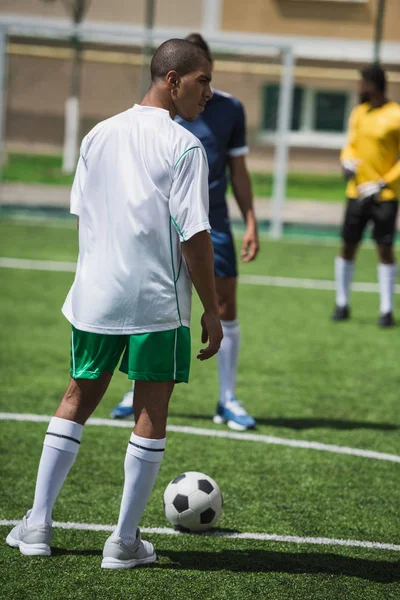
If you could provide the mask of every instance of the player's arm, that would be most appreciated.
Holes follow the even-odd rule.
[[[391,186],[399,181],[400,181],[400,158],[390,170],[386,173],[382,179],[382,182],[386,185]],[[398,140],[398,144],[399,158],[400,156],[400,122],[397,131]]]
[[[169,205],[171,220],[177,230],[182,246],[182,251],[194,285],[204,308],[204,312],[201,320],[202,332],[202,343],[209,342],[207,347],[200,350],[198,356],[200,360],[208,359],[217,353],[223,336],[219,315],[214,273],[214,258],[212,242],[209,233],[210,227],[208,219],[209,206],[208,179],[208,165],[204,150],[200,144],[187,149],[182,148],[175,164]]]
[[[201,349],[197,357],[201,360],[207,359],[216,354],[220,346],[223,336],[220,321],[218,303],[215,285],[214,268],[214,256],[213,247],[210,235],[207,231],[201,231],[186,241],[182,243],[182,251],[189,270],[192,281],[202,303],[204,311],[201,321],[202,329],[202,343],[210,342],[206,349]]]
[[[247,262],[254,260],[259,250],[258,232],[256,219],[253,204],[252,183],[247,168],[244,155],[242,156],[230,156],[228,162],[232,187],[234,196],[239,207],[246,225],[246,231],[243,240],[241,253],[242,261]]]
[[[358,159],[356,153],[357,121],[358,122],[358,106],[351,113],[349,118],[347,143],[343,148],[340,155],[340,160],[343,174],[346,179],[351,179],[355,176],[357,171]]]
[[[399,181],[400,181],[400,160],[398,160],[393,166],[380,180],[367,182],[357,186],[358,195],[359,199],[375,195],[379,197],[380,192],[386,187],[391,187]],[[398,141],[399,155],[400,153],[400,125],[399,123],[398,132]]]
[[[251,180],[246,166],[245,157],[248,152],[248,148],[246,138],[246,119],[244,109],[241,103],[236,100],[235,113],[235,118],[228,146],[228,164],[234,197],[242,213],[246,226],[246,231],[243,240],[241,254],[242,262],[248,262],[254,259],[258,253],[259,247],[257,225],[253,204],[253,198]]]
[[[382,179],[382,183],[386,185],[390,185],[397,183],[400,179],[400,160],[395,163],[395,164],[385,175]]]

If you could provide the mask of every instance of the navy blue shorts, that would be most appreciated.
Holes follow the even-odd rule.
[[[237,269],[236,254],[233,237],[231,231],[225,232],[218,231],[211,229],[211,237],[214,248],[214,272],[216,277],[223,278],[230,278],[237,277]]]

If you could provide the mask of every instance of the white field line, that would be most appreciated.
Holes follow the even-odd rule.
[[[168,425],[166,430],[171,432],[210,437],[230,439],[241,441],[247,441],[275,445],[329,452],[385,461],[400,463],[400,456],[368,450],[340,446],[308,441],[288,439],[259,434],[245,433],[237,433],[233,432],[199,428],[188,426]],[[49,423],[51,417],[47,415],[32,414],[26,413],[0,413],[0,420],[8,421],[41,422]],[[132,429],[133,425],[132,420],[119,420],[96,418],[91,418],[87,421],[87,425],[96,426],[119,427]]]
[[[57,261],[47,260],[34,260],[28,259],[8,258],[0,257],[0,267],[6,268],[27,270],[31,270],[65,272],[75,272],[76,268],[76,263],[74,262]]]
[[[328,280],[308,279],[285,277],[279,277],[256,275],[242,275],[238,278],[240,283],[253,285],[274,287],[304,289],[331,291],[335,289],[335,282]],[[28,270],[50,271],[61,272],[75,272],[76,267],[76,263],[72,262],[43,260],[36,260],[12,258],[0,257],[0,267],[5,268]],[[360,282],[356,282],[352,284],[352,291],[357,292],[379,292],[378,284],[374,283]],[[396,293],[400,293],[400,285],[396,285]]]
[[[256,533],[241,533],[212,530],[197,535],[204,537],[216,537],[234,539],[239,539],[300,544],[310,544],[332,546],[356,547],[383,550],[400,551],[400,545],[385,543],[355,540],[318,537],[303,537],[272,534]],[[116,527],[111,525],[63,522],[53,522],[53,527],[68,530],[96,531],[112,532]],[[146,534],[175,535],[185,535],[171,528],[145,527],[141,527],[141,532]],[[11,520],[1,519],[0,526],[14,526],[20,522],[17,520]]]

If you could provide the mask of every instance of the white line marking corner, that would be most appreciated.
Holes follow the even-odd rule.
[[[319,537],[306,537],[272,534],[244,532],[228,532],[216,529],[200,534],[196,534],[196,536],[209,537],[217,537],[231,539],[253,540],[282,543],[305,544],[350,547],[356,547],[373,549],[395,551],[400,551],[400,545],[386,543],[356,540]],[[53,526],[60,529],[69,530],[111,532],[115,529],[115,525],[109,525],[82,523],[60,522],[53,522]],[[162,535],[187,535],[170,528],[164,527],[141,527],[141,532],[145,534]],[[0,526],[15,526],[20,521],[1,519]]]

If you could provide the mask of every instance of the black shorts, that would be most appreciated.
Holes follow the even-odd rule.
[[[359,243],[370,220],[373,224],[372,238],[380,245],[392,245],[394,241],[396,230],[396,224],[398,208],[398,201],[394,200],[377,202],[372,198],[368,198],[360,202],[355,199],[348,199],[343,228],[342,235],[343,240],[348,243]]]

